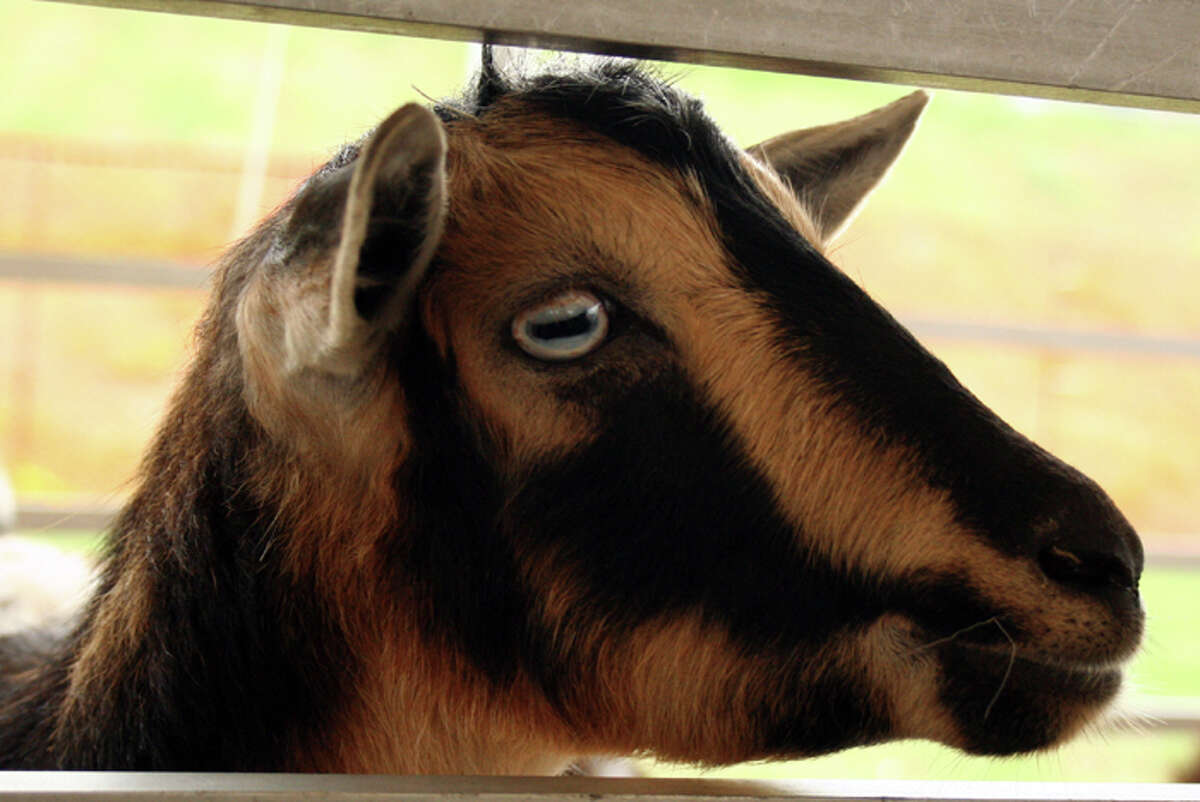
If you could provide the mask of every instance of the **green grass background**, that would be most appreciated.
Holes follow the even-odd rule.
[[[847,272],[899,316],[947,316],[982,321],[1089,328],[1181,337],[1200,337],[1200,117],[939,91],[907,153],[833,254]],[[116,144],[133,152],[165,145],[220,154],[236,163],[249,133],[266,25],[16,0],[0,2],[0,248],[212,262],[227,243],[237,175],[38,163],[5,155],[30,143]],[[0,455],[7,460],[23,499],[119,500],[187,352],[188,330],[203,301],[197,293],[0,283]],[[1038,353],[986,344],[930,342],[970,388],[1016,426],[1100,480],[1152,544],[1178,545],[1200,528],[1199,368],[1194,360]],[[272,145],[274,158],[289,166],[269,181],[264,213],[341,143],[358,136],[400,103],[453,94],[473,69],[478,50],[462,44],[299,28],[287,31],[285,69]],[[882,777],[1005,779],[1161,780],[1197,752],[1197,737],[1187,732],[1147,735],[1094,734],[1047,756],[1001,761],[966,758],[929,744],[888,745],[797,764],[739,767],[724,773],[735,776]],[[704,98],[711,113],[736,141],[748,145],[783,131],[859,114],[907,92],[904,88],[807,77],[666,65],[682,86]],[[1200,607],[1198,574],[1153,570],[1143,588],[1150,619],[1147,645],[1133,672],[1137,694],[1200,695],[1200,648],[1194,611]],[[34,397],[22,401],[5,381],[25,370],[36,374]],[[96,543],[92,533],[56,534],[44,537],[80,549]]]

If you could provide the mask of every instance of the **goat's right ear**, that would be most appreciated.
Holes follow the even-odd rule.
[[[345,196],[330,283],[327,316],[313,343],[289,343],[289,360],[293,367],[311,368],[345,376],[357,375],[387,333],[398,328],[413,311],[414,296],[440,240],[446,215],[446,137],[442,124],[431,111],[414,103],[401,107],[379,125],[359,151]]]
[[[919,90],[881,108],[844,122],[790,132],[758,144],[748,150],[751,155],[770,165],[787,183],[809,210],[822,242],[829,242],[848,223],[867,196],[882,180],[912,134],[929,98],[925,92]]]

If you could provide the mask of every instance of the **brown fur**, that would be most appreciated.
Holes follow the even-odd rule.
[[[1056,594],[1023,561],[1002,559],[958,525],[943,493],[927,487],[912,455],[897,447],[865,442],[855,421],[843,417],[824,388],[804,373],[785,367],[773,336],[778,324],[730,281],[713,219],[695,186],[638,157],[563,124],[546,123],[517,143],[506,143],[502,129],[485,126],[454,132],[450,194],[479,202],[454,209],[442,257],[447,265],[428,294],[426,325],[457,358],[465,387],[497,440],[508,445],[512,466],[528,464],[587,442],[590,424],[585,414],[563,409],[549,394],[511,374],[503,354],[479,350],[489,331],[533,299],[522,288],[556,279],[556,263],[544,259],[575,242],[591,242],[601,256],[593,268],[618,284],[631,284],[673,335],[685,365],[711,402],[728,414],[757,467],[773,480],[781,503],[794,520],[806,521],[815,539],[807,544],[840,565],[882,572],[960,572],[989,597],[1021,607],[1040,637],[1071,647],[1080,659],[1089,659],[1098,629],[1068,594]],[[592,690],[594,697],[626,711],[593,716],[617,722],[612,731],[597,735],[599,751],[624,752],[648,742],[670,757],[719,762],[757,757],[735,722],[714,717],[713,692],[733,709],[741,706],[767,668],[739,660],[721,638],[684,623],[655,622],[637,639],[611,655],[595,632],[602,663],[611,669],[610,685]],[[877,691],[899,707],[909,735],[955,742],[955,728],[930,693],[928,684],[911,680],[910,626],[886,618],[858,643],[845,646],[874,668]],[[773,172],[746,158],[760,186],[799,230],[816,240],[816,230],[804,209]],[[534,581],[550,590],[547,620],[553,627],[556,607],[572,607],[570,580],[546,575]],[[555,216],[555,241],[537,239],[546,229],[527,223]],[[904,540],[889,536],[902,521],[908,529]],[[685,732],[688,745],[666,745]],[[595,207],[607,210],[600,220],[586,212]]]
[[[292,698],[270,698],[252,723],[266,732],[252,757],[224,752],[219,731],[197,734],[219,767],[374,773],[552,773],[582,756],[644,753],[711,764],[811,753],[891,737],[922,737],[976,749],[1028,749],[1073,733],[1103,704],[1107,668],[1135,648],[1138,622],[1061,579],[1052,582],[1034,557],[1004,550],[965,522],[951,488],[933,481],[920,446],[873,429],[818,369],[818,352],[779,337],[788,324],[761,290],[749,289],[702,175],[672,168],[589,128],[509,97],[477,116],[459,115],[446,124],[413,105],[397,111],[343,164],[332,164],[226,260],[198,336],[198,356],[146,461],[138,494],[119,523],[101,588],[77,633],[40,679],[12,694],[23,711],[53,709],[51,725],[9,748],[20,766],[179,768],[200,759],[175,745],[181,722],[236,726],[188,706],[197,688],[221,700],[214,676],[233,685],[282,656],[311,718],[290,718]],[[805,556],[794,582],[838,582],[872,603],[901,605],[877,586],[936,580],[970,589],[953,592],[999,614],[938,638],[898,607],[844,628],[794,609],[794,639],[735,631],[741,613],[679,602],[627,620],[599,602],[570,539],[556,539],[516,512],[526,490],[606,436],[603,401],[656,392],[661,377],[681,377],[695,404],[725,426],[713,448],[735,454],[743,482],[730,492],[767,496],[731,530],[786,535],[760,553]],[[526,310],[581,287],[618,300],[642,328],[562,370],[534,364],[512,344],[511,323]],[[884,137],[889,157],[854,184],[824,229],[798,187],[749,154],[734,157],[760,195],[816,249],[876,181],[915,123],[921,98],[906,101],[902,133]],[[1019,690],[1028,704],[1044,703],[1045,734],[980,747],[975,708],[951,709],[957,692],[989,716],[1005,690]],[[487,625],[519,641],[494,645],[490,630],[477,637],[500,655],[480,654],[452,615],[480,600]],[[265,645],[231,642],[228,667],[204,639],[223,636],[204,595]],[[428,453],[461,436],[463,454],[486,461],[486,475],[464,490],[454,484],[471,465],[444,465]],[[442,596],[424,560],[430,553],[480,572]],[[148,721],[126,717],[122,699],[142,688],[170,696]],[[986,666],[953,692],[944,652],[962,646],[952,657]],[[172,662],[177,625],[210,650]],[[454,422],[443,440],[422,440],[422,413]],[[497,496],[481,524],[463,513],[475,492]],[[849,726],[827,710],[829,692],[854,709]],[[132,728],[131,745],[108,744],[97,729]],[[757,613],[760,597],[789,588],[743,588]],[[175,714],[157,742],[139,733]],[[977,644],[960,636],[982,627],[994,637]],[[586,477],[618,488],[637,477]],[[455,553],[460,544],[481,545],[483,555]],[[1058,699],[1055,681],[1079,697]],[[1049,512],[1041,538],[1057,532]],[[302,602],[310,619],[288,616]]]

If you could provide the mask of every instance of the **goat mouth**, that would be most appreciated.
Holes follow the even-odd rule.
[[[992,611],[981,616],[972,623],[952,630],[939,620],[911,615],[909,632],[918,652],[933,652],[949,646],[976,654],[985,660],[991,658],[1003,663],[1010,662],[1040,666],[1044,669],[1083,676],[1119,669],[1137,652],[1144,631],[1144,614],[1139,604],[1135,603],[1116,610],[1104,611],[1078,623],[1075,618],[1066,618],[1069,626],[1012,611]]]
[[[937,656],[942,668],[941,701],[957,723],[964,742],[958,745],[969,753],[999,755],[1031,752],[1062,742],[1104,711],[1119,691],[1123,672],[1112,663],[1088,663],[1068,662],[1024,654],[1015,643],[1008,648],[950,641],[937,646]]]

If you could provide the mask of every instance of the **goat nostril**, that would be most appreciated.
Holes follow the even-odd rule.
[[[1039,563],[1042,570],[1048,577],[1060,583],[1095,590],[1112,587],[1128,590],[1136,588],[1136,580],[1130,567],[1115,556],[1098,552],[1072,551],[1056,546],[1049,546],[1039,554]]]

